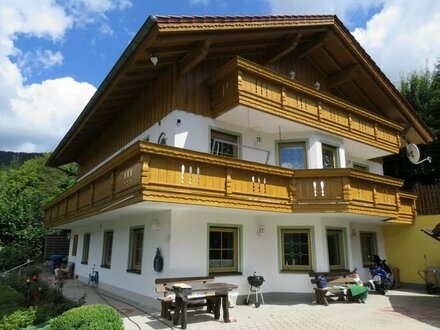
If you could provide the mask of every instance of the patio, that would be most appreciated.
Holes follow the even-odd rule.
[[[192,311],[188,313],[188,329],[256,329],[291,329],[295,328],[310,329],[370,329],[374,328],[387,329],[434,329],[440,327],[440,295],[430,295],[420,292],[400,289],[389,291],[385,296],[374,294],[370,294],[366,303],[362,304],[339,302],[325,306],[317,305],[311,301],[295,302],[288,304],[284,302],[279,304],[269,303],[256,308],[251,306],[238,305],[230,309],[231,323],[226,324],[220,320],[216,320],[210,315],[204,313]],[[78,297],[85,293],[87,294],[87,304],[99,303],[104,304],[109,304],[121,311],[126,329],[180,329],[180,326],[173,326],[171,322],[160,318],[159,310],[154,311],[146,307],[94,289],[88,285],[75,280],[67,280],[63,290],[64,294],[68,297]]]

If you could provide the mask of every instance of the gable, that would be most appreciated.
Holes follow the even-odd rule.
[[[208,61],[226,62],[237,55],[287,75],[292,70],[298,71],[298,75],[295,79],[301,80],[301,72],[305,70],[310,73],[303,83],[312,84],[315,77],[321,83],[321,90],[359,106],[404,126],[406,131],[405,139],[412,143],[424,143],[432,141],[434,137],[428,128],[366,53],[336,16],[293,16],[231,17],[150,17],[142,27],[102,84],[83,112],[56,149],[49,160],[49,165],[58,165],[77,160],[85,145],[94,140],[109,126],[147,90],[153,88],[160,77],[171,70],[176,81]],[[155,66],[149,57],[156,57],[158,61]],[[176,104],[170,99],[170,107]]]

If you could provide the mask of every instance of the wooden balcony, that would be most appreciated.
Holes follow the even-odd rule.
[[[367,144],[394,153],[398,153],[400,145],[400,133],[404,130],[402,126],[381,116],[324,92],[317,90],[312,87],[290,79],[278,73],[247,60],[237,57],[229,62],[209,79],[211,105],[214,118],[234,108],[239,105],[243,105],[321,130]]]
[[[413,220],[415,196],[399,192],[399,188],[403,183],[399,180],[348,169],[318,170],[307,170],[295,171],[279,167],[261,164],[145,142],[139,142],[124,151],[87,177],[49,203],[45,210],[45,223],[47,227],[59,226],[73,221],[144,201],[208,206],[288,213],[297,212],[341,212],[370,215],[390,219],[396,222],[408,222]]]
[[[382,217],[391,222],[402,223],[412,223],[415,216],[415,204],[416,196],[399,190],[403,183],[401,180],[351,169],[325,169],[320,170],[296,170],[294,176],[294,193],[295,199],[293,208],[295,212],[337,212],[368,215]]]

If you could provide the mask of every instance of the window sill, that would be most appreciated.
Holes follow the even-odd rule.
[[[141,271],[140,270],[132,269],[127,269],[126,272],[131,273],[137,274],[141,274]]]
[[[243,275],[242,272],[212,272],[210,273],[209,274],[209,275],[216,276],[230,276]]]
[[[280,273],[290,273],[303,274],[307,274],[311,272],[315,272],[311,269],[307,270],[302,269],[294,270],[295,269],[288,270],[282,269],[284,270],[280,270]]]
[[[102,265],[99,267],[104,268],[110,269],[112,267],[109,265]]]

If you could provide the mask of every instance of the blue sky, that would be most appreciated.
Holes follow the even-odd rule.
[[[152,1],[140,0],[2,0],[0,4],[0,150],[37,152],[53,150],[64,135],[138,30],[149,15],[275,15],[306,14],[336,14],[391,80],[397,84],[401,74],[423,69],[427,63],[431,68],[440,56],[440,2],[436,0],[415,1],[409,0],[263,0],[172,0]]]

